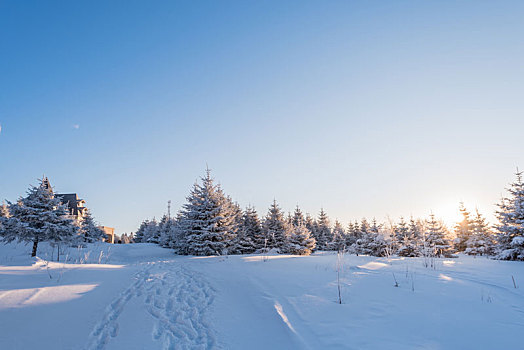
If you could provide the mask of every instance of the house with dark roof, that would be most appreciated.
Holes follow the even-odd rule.
[[[52,192],[56,198],[59,198],[61,203],[67,206],[69,213],[70,217],[78,223],[82,221],[87,212],[87,207],[85,207],[85,200],[79,198],[76,193],[54,193],[49,181],[47,177],[44,177],[42,183],[44,187]],[[106,242],[110,243],[114,243],[114,228],[109,227],[105,226],[100,226],[107,236]]]
[[[69,212],[70,216],[78,222],[82,220],[84,216],[87,209],[85,206],[85,200],[79,198],[76,193],[62,194],[56,193],[54,197],[59,198],[62,204],[67,205]]]

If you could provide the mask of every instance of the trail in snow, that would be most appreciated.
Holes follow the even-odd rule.
[[[108,306],[102,319],[95,327],[91,333],[86,350],[104,350],[111,339],[117,337],[119,328],[118,319],[127,304],[133,297],[140,298],[144,303],[148,312],[156,320],[152,333],[152,339],[160,342],[161,348],[166,350],[185,349],[202,349],[217,348],[216,337],[208,320],[206,309],[211,305],[214,299],[214,290],[199,273],[189,270],[186,266],[171,262],[149,263],[135,275],[135,281],[127,288]]]
[[[127,288],[108,306],[102,319],[95,327],[90,336],[90,340],[86,348],[90,350],[103,350],[110,340],[118,335],[118,319],[128,301],[134,296],[138,294],[143,287],[152,265],[148,265],[148,266],[135,275],[135,281]]]
[[[153,335],[154,340],[161,340],[164,349],[208,349],[217,347],[215,335],[206,317],[206,310],[214,300],[214,290],[200,275],[182,265],[176,268],[173,264],[174,269],[164,270],[160,274],[152,275],[148,281],[146,301],[148,311],[156,320]]]

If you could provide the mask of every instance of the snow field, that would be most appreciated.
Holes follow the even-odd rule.
[[[0,342],[5,349],[324,349],[468,349],[521,348],[521,341],[518,336],[524,327],[524,294],[520,285],[524,280],[524,263],[461,256],[456,259],[434,259],[428,264],[421,258],[382,258],[348,255],[343,257],[341,268],[341,286],[342,304],[338,304],[336,267],[337,254],[317,253],[311,256],[255,255],[220,257],[175,257],[171,251],[151,244],[107,245],[89,246],[91,261],[99,261],[99,249],[104,249],[105,263],[83,264],[76,261],[85,251],[69,252],[72,264],[29,259],[30,246],[0,245]],[[42,257],[51,252],[44,245]]]

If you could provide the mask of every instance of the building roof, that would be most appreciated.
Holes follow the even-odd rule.
[[[84,200],[78,198],[78,195],[75,193],[71,193],[67,194],[55,194],[55,197],[61,198],[60,199],[62,203],[67,205],[71,213],[71,215],[78,216],[80,211],[79,207],[80,208],[84,208],[83,207],[78,205],[80,201],[81,202],[84,202]]]

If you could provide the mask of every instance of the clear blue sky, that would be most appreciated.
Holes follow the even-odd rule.
[[[86,200],[98,220],[121,231],[134,231],[143,218],[162,215],[169,199],[178,210],[194,181],[203,174],[207,163],[227,193],[242,205],[253,204],[264,214],[274,197],[287,212],[299,203],[305,211],[316,214],[322,205],[331,217],[344,221],[369,217],[426,216],[431,210],[448,221],[454,217],[460,199],[492,218],[491,213],[518,165],[524,168],[524,2],[516,1],[137,1],[21,1],[0,1],[0,198],[14,200],[45,173],[59,192],[76,192]]]

